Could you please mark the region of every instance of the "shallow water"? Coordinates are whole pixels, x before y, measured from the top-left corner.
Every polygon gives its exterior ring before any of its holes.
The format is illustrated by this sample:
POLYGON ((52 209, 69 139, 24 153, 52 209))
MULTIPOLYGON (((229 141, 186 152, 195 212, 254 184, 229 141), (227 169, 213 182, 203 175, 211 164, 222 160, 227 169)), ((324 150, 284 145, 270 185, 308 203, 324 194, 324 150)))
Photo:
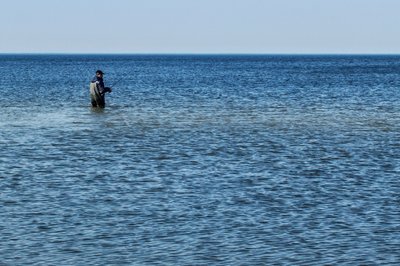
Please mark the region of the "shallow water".
POLYGON ((307 265, 336 264, 353 265, 400 264, 400 252, 400 56, 217 56, 59 55, 0 55, 0 209, 0 264, 11 265, 265 265, 274 264, 307 265), (89 107, 88 82, 98 67, 106 72, 106 86, 115 84, 113 93, 107 96, 106 110, 94 110, 89 107))

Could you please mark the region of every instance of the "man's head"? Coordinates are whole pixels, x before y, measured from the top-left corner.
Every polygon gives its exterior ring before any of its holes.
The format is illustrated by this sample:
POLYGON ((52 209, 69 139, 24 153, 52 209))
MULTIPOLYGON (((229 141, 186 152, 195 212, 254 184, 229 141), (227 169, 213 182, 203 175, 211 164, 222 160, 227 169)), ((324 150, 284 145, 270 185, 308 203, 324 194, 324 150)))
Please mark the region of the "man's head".
POLYGON ((104 74, 101 70, 97 70, 96 72, 96 76, 102 78, 104 74))

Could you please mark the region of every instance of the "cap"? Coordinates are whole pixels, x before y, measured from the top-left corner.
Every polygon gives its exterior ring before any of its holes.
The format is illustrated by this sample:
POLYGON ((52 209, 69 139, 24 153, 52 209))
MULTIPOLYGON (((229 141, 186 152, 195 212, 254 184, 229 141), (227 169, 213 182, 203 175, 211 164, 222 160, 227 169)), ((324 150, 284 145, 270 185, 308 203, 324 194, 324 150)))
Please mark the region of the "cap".
POLYGON ((96 74, 102 74, 103 75, 105 73, 100 70, 98 70, 97 69, 96 74))

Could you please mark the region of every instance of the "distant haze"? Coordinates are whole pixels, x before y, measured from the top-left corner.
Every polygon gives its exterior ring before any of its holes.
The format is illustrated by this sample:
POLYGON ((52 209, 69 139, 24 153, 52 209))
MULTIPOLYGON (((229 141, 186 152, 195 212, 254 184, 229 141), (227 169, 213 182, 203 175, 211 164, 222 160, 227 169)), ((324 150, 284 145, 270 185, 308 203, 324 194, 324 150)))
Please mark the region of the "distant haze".
POLYGON ((46 0, 0 0, 0 53, 175 53, 366 53, 378 53, 395 54, 400 53, 400 0, 211 0, 46 0))

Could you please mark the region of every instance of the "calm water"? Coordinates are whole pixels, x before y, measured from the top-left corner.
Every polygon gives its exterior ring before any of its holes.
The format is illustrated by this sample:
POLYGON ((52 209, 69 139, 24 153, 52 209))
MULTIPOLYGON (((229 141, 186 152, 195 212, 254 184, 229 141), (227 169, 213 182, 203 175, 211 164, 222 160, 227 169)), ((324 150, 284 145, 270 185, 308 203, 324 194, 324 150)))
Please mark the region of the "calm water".
POLYGON ((400 258, 400 56, 170 56, 0 55, 0 265, 327 265, 399 265, 400 258), (113 93, 107 96, 107 107, 103 112, 89 108, 88 83, 96 69, 104 69, 106 85, 115 85, 113 93))

